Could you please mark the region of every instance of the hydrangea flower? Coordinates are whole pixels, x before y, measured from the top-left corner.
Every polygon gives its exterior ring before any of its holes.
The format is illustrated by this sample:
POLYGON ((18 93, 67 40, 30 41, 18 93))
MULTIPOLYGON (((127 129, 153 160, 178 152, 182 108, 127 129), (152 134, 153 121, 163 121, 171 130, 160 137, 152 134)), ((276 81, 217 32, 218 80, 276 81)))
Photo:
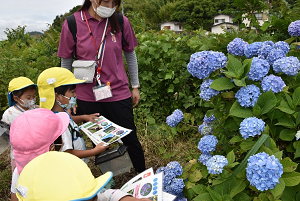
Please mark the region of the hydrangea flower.
POLYGON ((171 162, 170 161, 164 169, 164 172, 168 171, 172 171, 176 176, 181 176, 183 172, 182 166, 178 163, 180 162, 174 161, 171 162))
POLYGON ((273 65, 273 70, 277 73, 283 72, 285 74, 289 76, 293 76, 297 74, 300 68, 299 58, 292 56, 288 56, 290 57, 284 57, 275 61, 273 65))
POLYGON ((284 50, 282 51, 286 54, 289 52, 290 48, 289 44, 287 42, 283 41, 278 41, 278 42, 274 44, 274 48, 284 50))
POLYGON ((300 139, 300 129, 299 132, 298 130, 295 136, 297 141, 298 140, 300 139))
POLYGON ((201 134, 202 135, 208 135, 212 133, 213 129, 213 127, 206 123, 201 124, 198 128, 198 130, 201 134))
POLYGON ((255 81, 262 80, 262 79, 269 71, 270 67, 269 63, 265 60, 264 59, 260 59, 257 57, 253 57, 251 65, 250 70, 247 75, 248 75, 248 79, 255 81))
POLYGON ((171 127, 175 127, 179 122, 183 120, 184 116, 183 118, 183 112, 181 110, 177 109, 171 114, 171 115, 166 118, 166 123, 171 127))
POLYGON ((219 92, 219 91, 212 89, 210 86, 213 81, 214 80, 208 79, 206 80, 202 83, 200 87, 201 93, 199 94, 200 96, 200 98, 202 98, 207 101, 214 96, 215 96, 220 93, 219 92))
POLYGON ((190 61, 187 66, 187 68, 190 74, 194 77, 196 77, 200 79, 204 79, 208 77, 211 73, 217 70, 217 69, 225 67, 225 66, 227 62, 227 58, 224 53, 220 52, 210 51, 203 51, 201 52, 197 52, 191 55, 190 60, 190 61))
POLYGON ((269 53, 274 49, 273 45, 269 45, 264 43, 263 44, 259 50, 258 51, 258 56, 261 58, 266 59, 269 53))
POLYGON ((183 181, 183 179, 179 178, 174 178, 171 184, 166 186, 164 186, 164 191, 176 196, 179 198, 182 198, 183 196, 182 191, 183 193, 183 189, 185 185, 183 181))
POLYGON ((279 161, 274 155, 270 156, 267 153, 263 152, 249 157, 246 169, 246 176, 251 185, 256 187, 259 191, 262 191, 272 189, 279 183, 279 180, 283 173, 283 167, 281 163, 279 161))
POLYGON ((272 64, 277 60, 286 56, 286 55, 283 50, 279 49, 272 49, 268 55, 266 59, 269 63, 270 65, 274 65, 272 64))
POLYGON ((274 42, 272 41, 265 41, 264 40, 263 45, 269 45, 273 47, 274 46, 274 42))
POLYGON ((156 170, 156 174, 161 173, 159 172, 164 172, 165 167, 160 167, 156 170))
POLYGON ((223 169, 223 167, 227 165, 228 163, 228 161, 226 157, 220 155, 216 155, 212 157, 207 161, 206 165, 209 173, 212 174, 218 174, 222 173, 223 169))
POLYGON ((261 132, 263 132, 265 128, 265 122, 262 120, 255 117, 250 117, 245 119, 240 123, 240 127, 239 129, 242 136, 245 139, 249 138, 250 136, 253 137, 257 135, 261 135, 261 132))
POLYGON ((242 56, 244 55, 244 52, 246 48, 249 44, 242 39, 240 38, 235 38, 234 40, 230 42, 227 46, 228 53, 233 54, 231 55, 242 56))
POLYGON ((300 20, 296 20, 298 21, 295 21, 290 24, 288 28, 288 33, 289 31, 290 36, 295 36, 299 37, 300 35, 300 20))
POLYGON ((272 74, 271 75, 264 77, 261 83, 261 87, 264 93, 270 90, 271 89, 273 93, 277 93, 283 90, 284 87, 286 86, 284 82, 281 77, 276 76, 272 74))
POLYGON ((208 153, 214 151, 218 142, 217 138, 215 137, 217 136, 211 135, 205 135, 205 136, 201 138, 198 144, 198 149, 203 153, 208 153))
POLYGON ((203 122, 209 124, 213 122, 213 121, 217 119, 215 117, 214 114, 209 117, 207 117, 206 113, 203 120, 203 122))
POLYGON ((176 178, 176 176, 174 172, 172 171, 164 171, 163 174, 163 186, 167 186, 171 184, 172 183, 174 178, 176 178))
POLYGON ((204 153, 202 154, 201 154, 198 160, 200 160, 198 161, 204 165, 206 165, 207 161, 212 157, 211 153, 204 153))
POLYGON ((259 88, 257 86, 253 85, 248 85, 245 87, 243 87, 239 89, 235 95, 239 103, 242 107, 253 107, 257 101, 257 100, 261 93, 259 88))
POLYGON ((244 53, 247 58, 251 58, 258 55, 258 51, 261 47, 264 44, 261 42, 255 42, 251 44, 246 47, 244 53))

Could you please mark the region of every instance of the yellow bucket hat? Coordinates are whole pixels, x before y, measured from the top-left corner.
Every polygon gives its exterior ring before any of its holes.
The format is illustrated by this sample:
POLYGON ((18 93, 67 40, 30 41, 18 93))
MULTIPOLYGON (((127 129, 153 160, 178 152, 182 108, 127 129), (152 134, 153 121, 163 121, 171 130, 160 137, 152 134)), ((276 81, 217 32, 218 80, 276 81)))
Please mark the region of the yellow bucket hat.
POLYGON ((8 98, 9 106, 12 106, 16 104, 16 103, 13 98, 13 91, 20 90, 27 87, 32 85, 36 86, 29 78, 20 76, 22 77, 15 78, 13 79, 9 82, 8 91, 8 98))
POLYGON ((74 200, 88 200, 96 196, 96 195, 109 181, 112 177, 112 172, 108 172, 95 179, 88 166, 79 158, 71 154, 63 152, 50 151, 35 158, 26 165, 20 175, 17 185, 17 191, 16 195, 20 201, 24 201, 29 200, 33 201, 38 200, 53 200, 57 201, 74 200))
POLYGON ((55 101, 55 93, 54 89, 60 86, 65 85, 80 84, 85 82, 85 80, 76 79, 73 73, 66 69, 61 67, 53 67, 45 70, 40 74, 37 80, 37 83, 40 100, 40 106, 41 108, 45 108, 51 110, 54 105, 55 101))

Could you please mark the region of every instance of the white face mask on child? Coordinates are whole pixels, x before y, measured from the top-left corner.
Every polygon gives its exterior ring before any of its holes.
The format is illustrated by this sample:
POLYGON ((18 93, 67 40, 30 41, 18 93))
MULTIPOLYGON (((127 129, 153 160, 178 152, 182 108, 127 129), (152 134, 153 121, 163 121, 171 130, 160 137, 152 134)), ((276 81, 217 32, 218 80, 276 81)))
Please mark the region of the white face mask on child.
POLYGON ((34 109, 35 107, 36 98, 35 98, 31 100, 23 100, 19 98, 19 100, 23 102, 23 105, 20 101, 19 103, 22 107, 30 109, 34 109))
MULTIPOLYGON (((100 5, 101 6, 96 7, 98 8, 96 10, 92 4, 93 9, 97 14, 99 16, 102 18, 108 18, 112 16, 116 9, 116 6, 112 8, 105 7, 100 5)), ((95 1, 95 0, 93 1, 97 4, 95 1)))

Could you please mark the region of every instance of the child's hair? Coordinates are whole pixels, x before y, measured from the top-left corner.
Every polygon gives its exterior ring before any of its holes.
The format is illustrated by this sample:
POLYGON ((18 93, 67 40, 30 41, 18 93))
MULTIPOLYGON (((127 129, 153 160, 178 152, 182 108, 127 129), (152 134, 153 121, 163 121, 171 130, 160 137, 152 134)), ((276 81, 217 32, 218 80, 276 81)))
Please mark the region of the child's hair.
POLYGON ((55 93, 63 95, 66 95, 64 94, 68 91, 74 90, 76 87, 76 85, 74 84, 70 85, 66 85, 60 86, 54 89, 55 91, 55 93))
POLYGON ((12 92, 13 96, 21 97, 25 92, 32 90, 36 90, 36 86, 35 85, 31 85, 29 86, 19 90, 16 90, 12 92))

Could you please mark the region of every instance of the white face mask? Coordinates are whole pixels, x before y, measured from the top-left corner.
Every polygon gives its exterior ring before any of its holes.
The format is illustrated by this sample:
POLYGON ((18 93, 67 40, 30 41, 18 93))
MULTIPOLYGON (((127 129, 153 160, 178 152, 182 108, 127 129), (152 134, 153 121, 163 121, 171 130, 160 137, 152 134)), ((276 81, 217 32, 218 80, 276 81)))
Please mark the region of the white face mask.
POLYGON ((23 103, 23 104, 19 102, 19 104, 23 107, 30 109, 34 109, 35 107, 36 98, 35 98, 31 100, 23 100, 19 98, 19 101, 20 99, 23 103))
MULTIPOLYGON (((92 4, 93 8, 93 9, 97 14, 99 16, 102 18, 108 18, 112 16, 116 9, 116 6, 112 8, 105 7, 100 5, 101 6, 96 7, 98 8, 96 10, 92 4)), ((95 1, 95 0, 93 1, 97 4, 95 1)))

